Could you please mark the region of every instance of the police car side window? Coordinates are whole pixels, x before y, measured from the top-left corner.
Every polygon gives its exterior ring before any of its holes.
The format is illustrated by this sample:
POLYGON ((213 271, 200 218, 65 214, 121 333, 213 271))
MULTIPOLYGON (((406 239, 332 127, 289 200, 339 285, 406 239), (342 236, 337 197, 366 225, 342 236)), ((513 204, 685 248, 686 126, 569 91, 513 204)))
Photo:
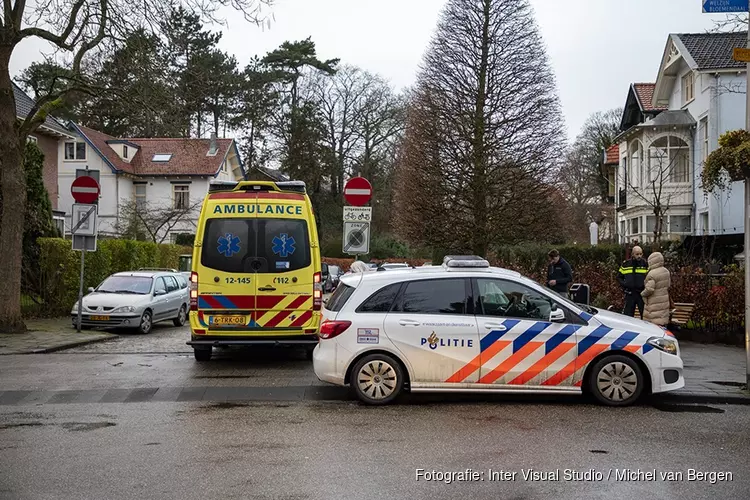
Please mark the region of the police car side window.
POLYGON ((408 282, 401 303, 400 310, 406 313, 433 314, 467 314, 467 296, 466 281, 462 278, 426 280, 408 282))
POLYGON ((356 311, 358 313, 369 313, 388 312, 392 309, 393 302, 397 295, 402 285, 401 283, 396 283, 384 287, 374 293, 359 306, 356 311))
POLYGON ((509 281, 493 279, 485 279, 479 278, 477 282, 480 301, 480 315, 549 321, 553 301, 549 298, 525 286, 509 281))

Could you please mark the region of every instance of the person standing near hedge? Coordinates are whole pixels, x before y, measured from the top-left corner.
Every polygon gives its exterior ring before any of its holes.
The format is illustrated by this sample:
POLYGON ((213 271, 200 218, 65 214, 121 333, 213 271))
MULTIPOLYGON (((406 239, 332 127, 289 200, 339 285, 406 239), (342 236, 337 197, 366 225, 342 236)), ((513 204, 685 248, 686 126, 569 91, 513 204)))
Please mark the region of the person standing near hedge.
POLYGON ((648 273, 645 280, 645 287, 641 294, 645 300, 645 311, 643 319, 659 326, 668 326, 670 319, 670 301, 669 290, 671 283, 671 276, 669 270, 664 267, 664 258, 662 254, 658 252, 653 252, 648 259, 648 273))
POLYGON ((645 287, 645 281, 648 270, 648 264, 643 257, 643 252, 642 248, 638 246, 634 246, 631 252, 631 258, 623 262, 619 269, 618 276, 618 281, 624 292, 625 296, 625 303, 623 314, 630 316, 634 316, 636 305, 642 320, 644 315, 644 300, 641 294, 645 287))
POLYGON ((548 261, 547 286, 554 291, 561 295, 565 296, 568 290, 568 286, 572 281, 572 269, 568 262, 562 258, 557 250, 553 249, 548 254, 548 261))

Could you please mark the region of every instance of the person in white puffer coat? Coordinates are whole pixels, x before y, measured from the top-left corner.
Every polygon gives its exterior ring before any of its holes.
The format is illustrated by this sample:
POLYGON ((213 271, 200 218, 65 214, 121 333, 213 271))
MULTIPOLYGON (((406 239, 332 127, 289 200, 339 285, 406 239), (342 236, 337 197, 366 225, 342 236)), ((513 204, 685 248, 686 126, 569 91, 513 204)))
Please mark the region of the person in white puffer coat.
POLYGON ((669 324, 670 320, 670 304, 669 289, 671 285, 671 278, 669 270, 664 267, 664 256, 659 252, 654 252, 648 258, 649 271, 646 276, 645 283, 645 288, 641 294, 644 298, 645 308, 643 319, 659 326, 665 326, 669 324))

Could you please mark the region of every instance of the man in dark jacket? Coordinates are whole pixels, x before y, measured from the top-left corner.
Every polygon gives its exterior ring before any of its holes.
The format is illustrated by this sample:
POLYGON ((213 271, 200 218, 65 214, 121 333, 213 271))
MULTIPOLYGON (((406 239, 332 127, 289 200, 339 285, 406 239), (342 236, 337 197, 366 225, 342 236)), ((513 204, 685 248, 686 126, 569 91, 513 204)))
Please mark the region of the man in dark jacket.
POLYGON ((638 308, 639 314, 642 320, 644 308, 644 301, 641 294, 645 287, 645 278, 648 272, 648 264, 643 255, 643 250, 638 246, 634 246, 631 252, 631 258, 623 262, 618 273, 618 281, 624 292, 625 296, 625 303, 623 314, 630 316, 634 316, 636 305, 638 308))
POLYGON ((564 296, 567 294, 568 286, 572 281, 572 271, 571 267, 560 255, 558 251, 553 249, 548 254, 548 260, 549 262, 547 278, 547 286, 554 291, 564 296))

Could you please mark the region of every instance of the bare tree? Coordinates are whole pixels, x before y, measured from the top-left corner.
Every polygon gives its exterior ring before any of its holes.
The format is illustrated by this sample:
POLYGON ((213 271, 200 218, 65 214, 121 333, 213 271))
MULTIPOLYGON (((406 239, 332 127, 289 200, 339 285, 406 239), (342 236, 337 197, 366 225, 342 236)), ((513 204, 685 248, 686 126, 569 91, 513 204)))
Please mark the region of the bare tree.
POLYGON ((145 0, 136 4, 123 0, 50 0, 29 4, 24 0, 3 0, 3 17, 0 21, 0 168, 2 185, 0 190, 3 200, 0 222, 2 233, 0 240, 0 253, 8 259, 9 265, 0 268, 0 282, 4 283, 0 295, 0 331, 17 332, 25 330, 20 307, 22 240, 26 199, 25 178, 23 168, 24 146, 27 136, 39 127, 50 113, 63 104, 67 95, 73 92, 98 92, 107 91, 93 86, 87 67, 88 61, 104 53, 110 53, 132 32, 139 29, 155 32, 169 10, 180 3, 218 22, 217 10, 223 6, 230 6, 241 11, 248 20, 259 22, 262 18, 260 8, 272 0, 185 0, 178 2, 167 0, 145 0), (16 115, 14 94, 9 71, 9 61, 22 40, 37 38, 49 43, 63 61, 67 62, 68 72, 60 75, 50 86, 52 90, 44 95, 38 95, 27 117, 19 122, 16 115))
POLYGON ((572 229, 578 239, 586 239, 588 234, 588 225, 592 222, 602 225, 612 213, 605 204, 610 182, 603 168, 604 153, 613 143, 619 132, 619 126, 622 115, 622 108, 617 108, 602 112, 596 112, 589 116, 573 144, 569 147, 560 170, 557 182, 561 192, 569 204, 574 219, 572 229))
POLYGON ((409 107, 405 142, 400 154, 397 202, 400 232, 450 248, 485 255, 491 246, 520 235, 531 239, 546 223, 559 156, 563 148, 562 120, 553 75, 528 0, 449 0, 441 15, 436 32, 426 54, 409 107))
POLYGON ((141 239, 146 238, 155 243, 163 243, 169 236, 173 229, 179 229, 187 232, 194 233, 196 229, 195 223, 203 200, 184 206, 175 206, 171 204, 145 202, 138 202, 134 200, 127 200, 120 204, 120 214, 115 229, 119 236, 135 239, 141 239))
POLYGON ((684 200, 692 191, 691 178, 692 167, 690 161, 690 140, 689 135, 674 132, 658 136, 647 132, 642 138, 642 143, 649 145, 647 150, 639 150, 639 156, 636 163, 630 162, 630 171, 626 173, 626 181, 628 206, 645 206, 650 208, 655 218, 653 232, 655 244, 659 244, 665 231, 664 222, 667 215, 674 206, 680 204, 690 204, 684 200))
POLYGON ((311 83, 314 98, 319 104, 326 130, 324 142, 329 154, 331 166, 331 194, 337 196, 343 188, 344 178, 350 169, 353 153, 356 147, 357 137, 356 132, 360 110, 370 76, 357 67, 349 66, 342 66, 334 76, 317 73, 311 75, 311 83))

